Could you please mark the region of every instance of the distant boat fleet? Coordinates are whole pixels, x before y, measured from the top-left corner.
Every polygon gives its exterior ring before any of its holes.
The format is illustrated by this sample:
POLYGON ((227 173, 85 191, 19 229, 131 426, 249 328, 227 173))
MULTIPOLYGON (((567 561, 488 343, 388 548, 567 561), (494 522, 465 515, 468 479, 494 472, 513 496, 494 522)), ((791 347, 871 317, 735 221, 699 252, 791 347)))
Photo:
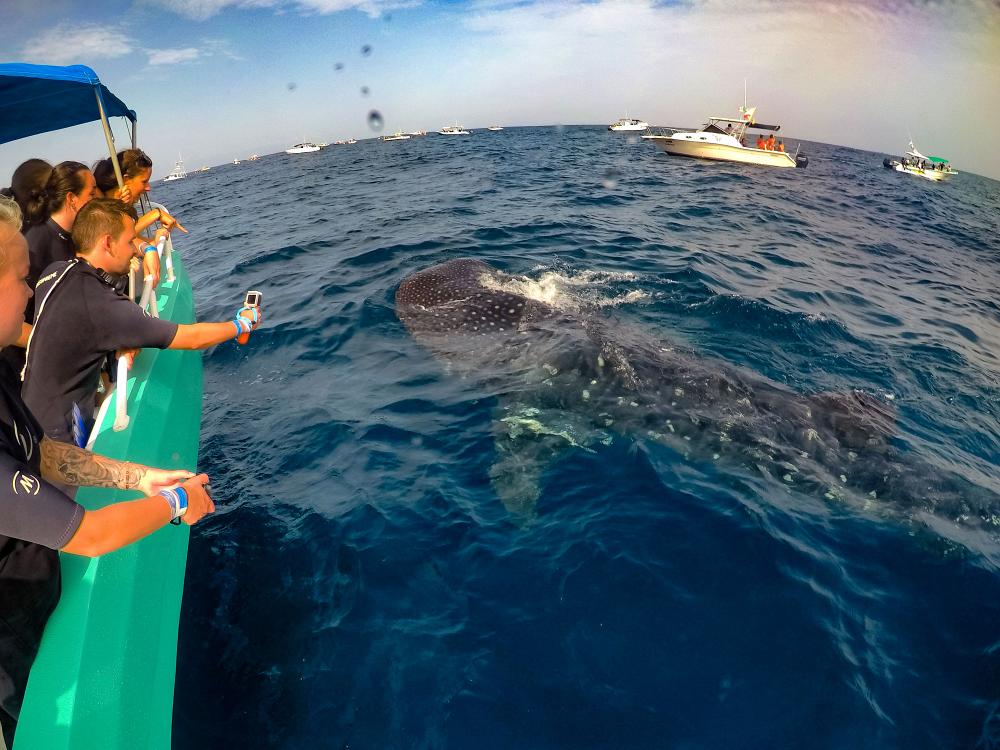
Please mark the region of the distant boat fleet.
MULTIPOLYGON (((775 141, 775 133, 780 130, 780 125, 759 123, 756 118, 757 107, 747 106, 746 95, 736 117, 711 116, 703 126, 694 130, 651 128, 648 122, 627 115, 608 125, 608 130, 614 132, 642 133, 641 138, 652 143, 668 155, 784 168, 807 167, 809 158, 800 152, 801 144, 796 146, 794 153, 789 153, 782 141, 775 141), (749 131, 771 132, 768 138, 758 134, 755 144, 748 143, 749 131)), ((946 159, 935 156, 923 156, 910 140, 906 154, 899 158, 887 158, 882 162, 885 168, 940 182, 958 174, 946 159)), ((377 138, 382 142, 403 141, 427 136, 427 130, 397 131, 377 138)), ((316 153, 329 145, 304 141, 284 150, 289 155, 316 153)), ((437 133, 444 136, 470 135, 474 132, 456 123, 441 128, 437 133)), ((182 160, 178 158, 173 170, 163 178, 164 183, 187 177, 182 160)), ((354 145, 359 142, 354 138, 333 141, 334 146, 354 145)), ((489 132, 502 132, 505 128, 497 123, 484 128, 489 132)), ((259 154, 253 153, 247 159, 252 162, 260 160, 259 154)), ((208 172, 209 166, 203 166, 197 172, 208 172)), ((234 159, 232 165, 240 165, 240 159, 234 159)))

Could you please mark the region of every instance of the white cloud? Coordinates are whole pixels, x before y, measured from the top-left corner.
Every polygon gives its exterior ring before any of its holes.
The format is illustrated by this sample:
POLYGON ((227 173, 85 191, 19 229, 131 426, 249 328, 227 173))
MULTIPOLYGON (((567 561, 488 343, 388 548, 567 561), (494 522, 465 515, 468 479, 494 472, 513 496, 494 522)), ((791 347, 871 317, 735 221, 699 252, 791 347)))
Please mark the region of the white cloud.
POLYGON ((146 0, 151 4, 156 5, 194 20, 204 21, 228 9, 254 9, 269 8, 279 11, 295 10, 305 13, 314 13, 324 15, 352 9, 360 10, 372 16, 377 16, 385 11, 417 5, 420 0, 146 0))
POLYGON ((22 55, 26 61, 40 64, 61 65, 73 63, 82 63, 87 64, 94 60, 114 58, 127 55, 133 52, 132 41, 122 31, 95 24, 64 22, 44 31, 26 43, 22 49, 22 55))
POLYGON ((190 47, 186 48, 148 50, 148 62, 150 66, 161 65, 171 65, 195 60, 199 58, 200 54, 198 49, 190 47))

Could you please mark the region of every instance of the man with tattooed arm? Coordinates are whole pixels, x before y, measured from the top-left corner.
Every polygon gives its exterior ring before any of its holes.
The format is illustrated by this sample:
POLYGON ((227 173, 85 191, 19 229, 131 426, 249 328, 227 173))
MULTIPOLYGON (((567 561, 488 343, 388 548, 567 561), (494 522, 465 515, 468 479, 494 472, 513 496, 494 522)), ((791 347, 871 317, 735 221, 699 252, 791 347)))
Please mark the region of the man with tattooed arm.
MULTIPOLYGON (((57 551, 91 557, 114 551, 144 537, 177 518, 191 525, 215 508, 205 489, 209 477, 180 470, 169 471, 103 457, 73 445, 48 439, 20 396, 20 381, 4 360, 0 360, 0 728, 7 746, 11 747, 30 669, 46 623, 60 596, 60 569, 57 551), (88 511, 61 492, 54 484, 136 490, 143 498, 88 511)), ((0 348, 14 343, 20 334, 26 304, 32 293, 26 282, 29 271, 27 244, 20 232, 22 212, 14 201, 0 197, 0 348)))

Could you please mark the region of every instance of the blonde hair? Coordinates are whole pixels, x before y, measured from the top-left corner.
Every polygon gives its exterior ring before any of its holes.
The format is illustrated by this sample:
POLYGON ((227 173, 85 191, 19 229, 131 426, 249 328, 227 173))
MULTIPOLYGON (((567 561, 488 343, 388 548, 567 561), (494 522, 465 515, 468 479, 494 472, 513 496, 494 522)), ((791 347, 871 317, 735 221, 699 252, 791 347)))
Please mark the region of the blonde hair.
POLYGON ((23 218, 21 209, 17 202, 11 198, 4 196, 0 196, 0 272, 4 272, 9 261, 8 254, 9 241, 12 236, 20 232, 23 218))

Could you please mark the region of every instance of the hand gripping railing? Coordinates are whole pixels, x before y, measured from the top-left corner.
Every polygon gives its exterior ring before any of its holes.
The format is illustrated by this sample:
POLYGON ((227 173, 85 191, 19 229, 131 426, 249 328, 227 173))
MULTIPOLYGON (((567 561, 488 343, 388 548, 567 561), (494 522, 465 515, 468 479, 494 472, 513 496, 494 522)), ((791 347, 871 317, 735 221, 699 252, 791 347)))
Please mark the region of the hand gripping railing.
MULTIPOLYGON (((161 255, 164 259, 167 273, 167 280, 171 282, 175 280, 172 257, 172 241, 169 234, 167 233, 165 249, 161 251, 161 255)), ((151 201, 150 200, 150 207, 169 212, 164 205, 151 201)))
MULTIPOLYGON (((139 302, 140 307, 146 311, 147 307, 150 313, 153 317, 159 317, 158 313, 155 290, 152 276, 148 275, 144 277, 144 285, 142 295, 139 302)), ((156 249, 159 256, 163 258, 165 244, 169 241, 169 236, 164 235, 159 239, 156 249)), ((172 264, 170 269, 172 272, 172 264)))
MULTIPOLYGON (((115 396, 115 418, 112 429, 117 432, 124 430, 128 427, 130 419, 127 413, 127 382, 129 365, 126 357, 121 356, 117 358, 115 396)), ((143 291, 139 303, 140 307, 144 310, 148 308, 150 313, 154 317, 159 317, 156 297, 152 276, 145 276, 143 291)), ((166 249, 168 276, 169 281, 174 281, 169 235, 163 235, 157 243, 157 253, 162 258, 166 249)))

